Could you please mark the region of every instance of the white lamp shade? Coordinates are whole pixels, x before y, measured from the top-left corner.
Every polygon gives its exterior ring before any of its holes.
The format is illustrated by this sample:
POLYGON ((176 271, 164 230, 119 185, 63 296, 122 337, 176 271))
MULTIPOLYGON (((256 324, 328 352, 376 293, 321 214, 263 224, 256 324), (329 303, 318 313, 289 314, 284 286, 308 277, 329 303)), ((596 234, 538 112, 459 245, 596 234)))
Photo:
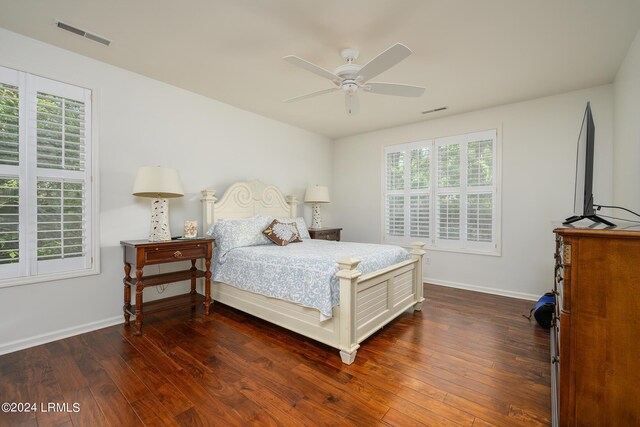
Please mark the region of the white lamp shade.
POLYGON ((174 168, 161 166, 143 166, 138 170, 133 188, 132 194, 136 196, 158 198, 172 198, 184 196, 184 191, 181 182, 178 170, 174 168))
POLYGON ((320 186, 316 185, 307 187, 305 194, 304 202, 315 203, 329 203, 330 201, 328 188, 325 186, 320 186))

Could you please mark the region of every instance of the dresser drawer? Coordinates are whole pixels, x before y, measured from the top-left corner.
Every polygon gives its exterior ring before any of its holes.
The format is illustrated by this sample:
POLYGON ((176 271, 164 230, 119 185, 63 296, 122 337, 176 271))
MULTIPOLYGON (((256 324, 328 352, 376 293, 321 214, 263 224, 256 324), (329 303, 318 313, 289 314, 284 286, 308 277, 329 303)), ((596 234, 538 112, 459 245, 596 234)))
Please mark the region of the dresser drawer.
POLYGON ((145 248, 145 264, 177 261, 194 259, 206 257, 207 253, 207 244, 200 244, 198 245, 177 245, 169 247, 163 246, 145 248))

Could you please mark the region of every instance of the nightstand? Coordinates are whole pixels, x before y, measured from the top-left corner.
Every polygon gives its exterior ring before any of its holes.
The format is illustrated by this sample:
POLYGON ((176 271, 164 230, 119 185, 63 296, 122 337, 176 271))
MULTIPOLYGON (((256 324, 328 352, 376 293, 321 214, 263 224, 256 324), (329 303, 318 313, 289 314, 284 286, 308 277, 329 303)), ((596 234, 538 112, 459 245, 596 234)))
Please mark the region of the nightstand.
POLYGON ((168 310, 188 306, 194 307, 203 302, 205 315, 209 314, 211 299, 211 262, 213 243, 213 239, 202 239, 176 240, 161 242, 152 242, 145 240, 122 241, 125 278, 123 279, 124 287, 124 303, 123 308, 125 325, 129 326, 131 314, 135 316, 135 335, 141 335, 142 323, 145 315, 155 312, 168 310), (143 303, 143 292, 144 288, 177 282, 191 280, 191 289, 188 294, 156 300, 148 303, 143 303), (169 263, 179 261, 191 261, 191 269, 145 276, 142 268, 146 266, 169 263), (196 282, 197 278, 204 278, 204 297, 196 292, 196 282), (198 259, 205 259, 205 270, 198 270, 195 265, 198 259), (131 305, 131 287, 135 287, 136 295, 135 306, 131 305), (130 276, 132 266, 135 266, 135 279, 130 276))
POLYGON ((342 228, 334 228, 325 227, 321 228, 316 228, 318 229, 310 228, 308 229, 311 238, 314 239, 329 240, 336 241, 340 241, 341 237, 341 232, 342 228))

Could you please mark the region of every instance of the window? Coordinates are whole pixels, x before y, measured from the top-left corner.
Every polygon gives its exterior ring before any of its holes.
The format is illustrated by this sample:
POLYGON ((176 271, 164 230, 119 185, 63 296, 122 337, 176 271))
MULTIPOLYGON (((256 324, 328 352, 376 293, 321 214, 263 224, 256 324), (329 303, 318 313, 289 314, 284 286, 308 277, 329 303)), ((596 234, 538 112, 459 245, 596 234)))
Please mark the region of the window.
POLYGON ((430 248, 498 254, 499 229, 498 224, 499 200, 497 193, 497 130, 486 131, 391 146, 385 148, 384 159, 384 242, 405 244, 417 240, 424 241, 430 248))
POLYGON ((92 227, 91 90, 85 89, 2 67, 0 67, 0 285, 26 281, 44 280, 47 276, 65 274, 65 277, 90 270, 93 262, 92 227))

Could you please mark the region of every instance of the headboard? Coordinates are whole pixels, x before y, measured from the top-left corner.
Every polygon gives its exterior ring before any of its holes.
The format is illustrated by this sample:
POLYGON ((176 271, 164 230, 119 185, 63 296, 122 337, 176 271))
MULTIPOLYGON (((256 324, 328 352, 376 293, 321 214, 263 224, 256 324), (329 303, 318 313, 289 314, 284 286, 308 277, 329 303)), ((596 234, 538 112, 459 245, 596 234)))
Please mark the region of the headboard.
POLYGON ((205 234, 218 219, 234 219, 245 218, 260 214, 264 215, 282 217, 296 217, 298 200, 295 195, 286 196, 275 186, 256 181, 236 182, 229 187, 219 201, 215 196, 216 190, 208 189, 202 191, 203 215, 203 230, 205 234))

